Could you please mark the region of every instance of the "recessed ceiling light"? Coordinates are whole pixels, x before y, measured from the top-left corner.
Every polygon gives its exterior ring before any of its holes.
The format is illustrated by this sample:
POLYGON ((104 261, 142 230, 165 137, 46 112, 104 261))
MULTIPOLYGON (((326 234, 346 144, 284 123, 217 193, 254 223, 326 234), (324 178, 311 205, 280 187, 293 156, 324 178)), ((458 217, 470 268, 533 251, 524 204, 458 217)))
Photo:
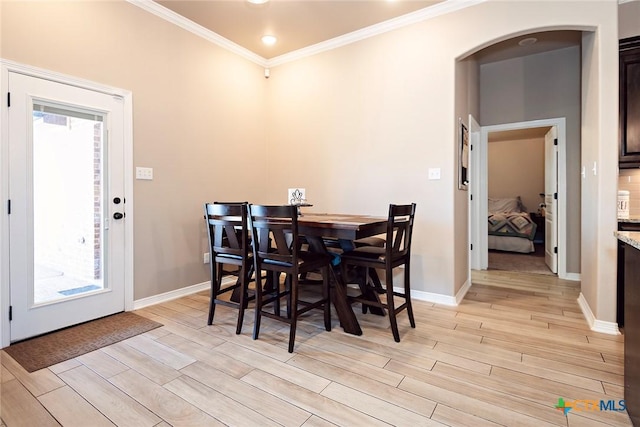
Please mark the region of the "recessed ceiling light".
POLYGON ((537 42, 537 38, 531 37, 520 40, 518 43, 521 46, 528 46, 536 43, 537 42))
POLYGON ((273 45, 276 43, 277 39, 275 36, 271 35, 264 35, 261 39, 264 44, 269 45, 273 45))
POLYGON ((248 0, 249 3, 256 4, 263 4, 268 2, 270 0, 248 0))

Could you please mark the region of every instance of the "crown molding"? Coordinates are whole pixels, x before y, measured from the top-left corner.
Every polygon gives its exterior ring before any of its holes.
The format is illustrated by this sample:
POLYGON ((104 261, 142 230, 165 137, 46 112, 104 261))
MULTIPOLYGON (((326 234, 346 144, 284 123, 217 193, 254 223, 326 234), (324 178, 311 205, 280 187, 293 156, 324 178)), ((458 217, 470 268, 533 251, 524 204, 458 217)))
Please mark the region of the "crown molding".
POLYGON ((207 29, 151 0, 125 0, 130 3, 186 30, 265 68, 270 68, 323 52, 331 50, 400 28, 485 2, 489 0, 446 0, 433 6, 422 9, 322 42, 270 59, 266 59, 207 29))
POLYGON ((268 60, 268 66, 272 67, 334 49, 394 30, 431 19, 449 13, 488 1, 489 0, 446 0, 441 3, 382 22, 332 39, 273 58, 268 60))
POLYGON ((126 0, 127 2, 159 17, 211 42, 240 56, 263 67, 267 67, 267 60, 264 58, 235 43, 178 14, 151 0, 126 0))

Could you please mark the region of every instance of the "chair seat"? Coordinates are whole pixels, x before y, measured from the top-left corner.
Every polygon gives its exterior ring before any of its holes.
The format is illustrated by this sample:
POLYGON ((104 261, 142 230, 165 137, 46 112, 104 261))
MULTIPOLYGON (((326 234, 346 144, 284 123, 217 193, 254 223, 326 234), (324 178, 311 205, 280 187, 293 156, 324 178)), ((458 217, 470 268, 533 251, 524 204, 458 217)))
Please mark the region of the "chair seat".
MULTIPOLYGON (((234 260, 239 261, 241 261, 243 257, 241 255, 220 253, 216 255, 215 259, 220 262, 230 261, 234 260)), ((251 256, 250 254, 249 257, 251 256)))
POLYGON ((371 246, 378 247, 384 247, 386 242, 387 241, 383 238, 372 236, 373 237, 369 237, 358 239, 353 241, 355 247, 371 246))

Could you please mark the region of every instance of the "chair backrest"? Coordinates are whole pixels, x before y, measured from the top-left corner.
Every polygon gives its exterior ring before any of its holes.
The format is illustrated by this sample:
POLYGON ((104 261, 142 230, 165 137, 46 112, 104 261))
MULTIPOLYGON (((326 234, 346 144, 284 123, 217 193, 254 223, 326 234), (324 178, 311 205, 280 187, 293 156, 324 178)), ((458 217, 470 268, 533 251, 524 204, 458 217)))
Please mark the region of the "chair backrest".
POLYGON ((417 204, 413 203, 408 205, 397 205, 391 204, 389 207, 389 213, 387 226, 386 249, 387 254, 386 258, 390 260, 409 256, 410 252, 416 205, 417 204))
POLYGON ((299 243, 297 206, 293 205, 279 205, 275 206, 257 205, 251 204, 249 208, 249 221, 253 238, 254 256, 258 261, 285 267, 294 267, 298 258, 299 243))
POLYGON ((249 252, 248 205, 247 203, 205 203, 204 208, 212 259, 219 256, 246 258, 249 252))

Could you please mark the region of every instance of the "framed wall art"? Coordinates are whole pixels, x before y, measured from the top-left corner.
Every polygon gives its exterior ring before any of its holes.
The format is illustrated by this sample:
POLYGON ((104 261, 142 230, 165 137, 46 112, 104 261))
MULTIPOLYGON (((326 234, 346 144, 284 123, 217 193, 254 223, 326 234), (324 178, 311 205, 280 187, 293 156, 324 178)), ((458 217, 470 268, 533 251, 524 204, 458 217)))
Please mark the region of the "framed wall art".
POLYGON ((458 120, 459 124, 458 159, 459 168, 458 166, 458 188, 461 190, 467 190, 469 182, 469 153, 470 149, 469 144, 469 133, 467 128, 460 117, 458 120))

